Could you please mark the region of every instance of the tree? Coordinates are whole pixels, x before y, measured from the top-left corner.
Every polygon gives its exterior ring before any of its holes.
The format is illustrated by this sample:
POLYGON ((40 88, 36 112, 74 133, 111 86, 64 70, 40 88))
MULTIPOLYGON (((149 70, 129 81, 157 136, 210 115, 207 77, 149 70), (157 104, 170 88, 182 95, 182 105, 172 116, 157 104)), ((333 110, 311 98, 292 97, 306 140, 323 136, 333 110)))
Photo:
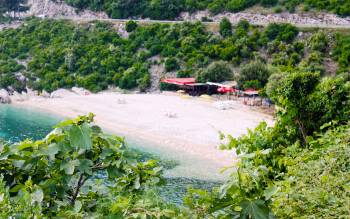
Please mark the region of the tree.
POLYGON ((226 18, 223 18, 220 22, 220 29, 219 31, 221 36, 223 37, 227 37, 232 35, 232 25, 230 21, 225 17, 226 18))
POLYGON ((134 21, 131 20, 127 22, 125 26, 125 30, 128 32, 131 32, 135 30, 138 26, 138 24, 134 21))
POLYGON ((261 88, 265 86, 268 81, 270 74, 270 72, 265 64, 259 61, 255 61, 243 66, 240 73, 238 81, 239 85, 240 86, 244 87, 245 83, 248 82, 256 81, 260 84, 255 83, 254 87, 258 87, 261 88))
POLYGON ((319 31, 311 36, 309 41, 310 47, 313 50, 315 50, 323 53, 324 52, 327 50, 328 46, 328 41, 327 37, 325 33, 321 31, 319 31))
POLYGON ((202 82, 222 82, 227 80, 231 80, 233 77, 232 71, 227 62, 219 61, 218 62, 214 62, 209 65, 206 69, 202 70, 197 73, 197 81, 202 82))
POLYGON ((297 35, 299 31, 298 30, 296 27, 290 24, 279 24, 273 23, 268 25, 265 31, 265 35, 269 38, 267 39, 273 40, 275 39, 286 42, 292 42, 297 35))
POLYGON ((177 60, 174 58, 168 58, 167 60, 166 58, 165 64, 165 68, 167 72, 168 72, 172 71, 177 70, 179 69, 179 65, 177 60))
POLYGON ((339 75, 335 77, 324 77, 316 87, 314 92, 309 96, 308 107, 307 105, 309 119, 308 124, 309 133, 316 132, 320 131, 320 127, 324 124, 328 123, 332 121, 336 121, 340 124, 346 124, 350 117, 350 80, 349 76, 345 74, 346 75, 339 75))
POLYGON ((278 2, 278 0, 261 0, 261 4, 266 7, 270 7, 276 5, 278 2))
POLYGON ((151 18, 152 19, 157 19, 161 20, 168 19, 172 19, 178 16, 182 10, 184 6, 183 5, 183 0, 151 0, 149 4, 146 11, 145 12, 146 16, 151 18))
POLYGON ((316 87, 319 82, 320 78, 319 74, 315 73, 302 73, 296 72, 285 76, 280 79, 278 87, 268 86, 267 93, 269 96, 281 109, 279 112, 281 115, 281 121, 282 125, 289 127, 298 133, 298 135, 305 145, 307 142, 307 135, 312 134, 312 130, 308 129, 309 123, 308 125, 309 117, 308 109, 309 101, 308 96, 313 93, 316 87))

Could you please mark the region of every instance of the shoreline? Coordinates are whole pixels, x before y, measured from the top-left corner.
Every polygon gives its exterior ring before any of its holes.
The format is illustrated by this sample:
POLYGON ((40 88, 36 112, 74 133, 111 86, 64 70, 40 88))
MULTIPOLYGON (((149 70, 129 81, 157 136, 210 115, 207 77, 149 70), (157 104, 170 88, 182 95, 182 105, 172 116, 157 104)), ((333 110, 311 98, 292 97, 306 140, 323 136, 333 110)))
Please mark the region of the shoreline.
POLYGON ((206 101, 199 98, 184 98, 175 94, 133 94, 101 93, 84 96, 72 95, 61 98, 49 99, 34 97, 21 102, 15 101, 13 105, 42 111, 65 118, 71 118, 91 112, 95 114, 95 123, 109 133, 125 136, 127 143, 131 142, 139 149, 155 154, 163 159, 179 161, 179 165, 165 173, 165 177, 182 177, 213 181, 224 180, 230 172, 221 175, 220 170, 225 167, 234 165, 235 155, 233 151, 221 151, 217 148, 220 146, 219 131, 237 137, 247 132, 247 128, 255 128, 261 120, 273 124, 272 117, 243 107, 239 109, 239 102, 232 110, 220 110, 213 107, 213 102, 206 101), (175 114, 177 118, 170 118, 164 115, 169 112, 175 114))

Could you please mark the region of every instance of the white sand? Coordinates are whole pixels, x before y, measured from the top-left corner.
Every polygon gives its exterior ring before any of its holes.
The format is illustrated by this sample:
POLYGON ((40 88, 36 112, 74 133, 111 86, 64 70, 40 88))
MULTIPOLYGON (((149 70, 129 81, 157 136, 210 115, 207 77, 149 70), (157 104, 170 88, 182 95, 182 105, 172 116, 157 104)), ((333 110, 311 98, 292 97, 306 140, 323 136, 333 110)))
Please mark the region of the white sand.
POLYGON ((93 112, 96 116, 96 123, 108 131, 125 136, 148 151, 158 154, 165 158, 179 161, 180 165, 165 174, 171 177, 192 177, 200 179, 215 180, 226 178, 223 174, 219 173, 221 168, 234 164, 234 152, 217 150, 220 144, 219 131, 236 137, 246 133, 248 128, 253 128, 263 120, 272 125, 272 117, 253 111, 237 102, 233 110, 220 110, 214 107, 212 102, 198 98, 185 98, 175 94, 127 94, 105 93, 86 96, 70 96, 62 98, 52 99, 32 98, 23 102, 18 102, 14 104, 25 107, 41 109, 65 117, 73 117, 93 112), (176 114, 178 118, 168 118, 165 113, 176 114), (126 104, 120 104, 121 100, 125 100, 126 104))

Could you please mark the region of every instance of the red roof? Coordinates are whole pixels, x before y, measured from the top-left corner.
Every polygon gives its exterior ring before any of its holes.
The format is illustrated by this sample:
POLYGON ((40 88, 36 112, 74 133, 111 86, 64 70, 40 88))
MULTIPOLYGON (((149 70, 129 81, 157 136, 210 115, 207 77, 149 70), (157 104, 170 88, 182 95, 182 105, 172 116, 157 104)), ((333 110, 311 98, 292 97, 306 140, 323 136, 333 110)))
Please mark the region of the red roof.
POLYGON ((194 84, 196 82, 195 78, 167 78, 169 79, 165 79, 161 80, 161 82, 166 83, 180 85, 194 84))

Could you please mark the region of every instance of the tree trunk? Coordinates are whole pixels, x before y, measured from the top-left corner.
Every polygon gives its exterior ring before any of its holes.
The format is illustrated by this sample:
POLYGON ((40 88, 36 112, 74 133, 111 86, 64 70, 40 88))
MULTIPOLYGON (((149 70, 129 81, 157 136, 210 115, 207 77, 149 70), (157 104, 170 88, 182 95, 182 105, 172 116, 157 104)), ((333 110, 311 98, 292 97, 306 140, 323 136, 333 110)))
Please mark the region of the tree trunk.
POLYGON ((300 133, 301 132, 303 140, 303 144, 306 145, 307 141, 307 136, 305 132, 305 129, 303 123, 299 120, 301 119, 297 119, 296 121, 298 125, 299 129, 300 133))

